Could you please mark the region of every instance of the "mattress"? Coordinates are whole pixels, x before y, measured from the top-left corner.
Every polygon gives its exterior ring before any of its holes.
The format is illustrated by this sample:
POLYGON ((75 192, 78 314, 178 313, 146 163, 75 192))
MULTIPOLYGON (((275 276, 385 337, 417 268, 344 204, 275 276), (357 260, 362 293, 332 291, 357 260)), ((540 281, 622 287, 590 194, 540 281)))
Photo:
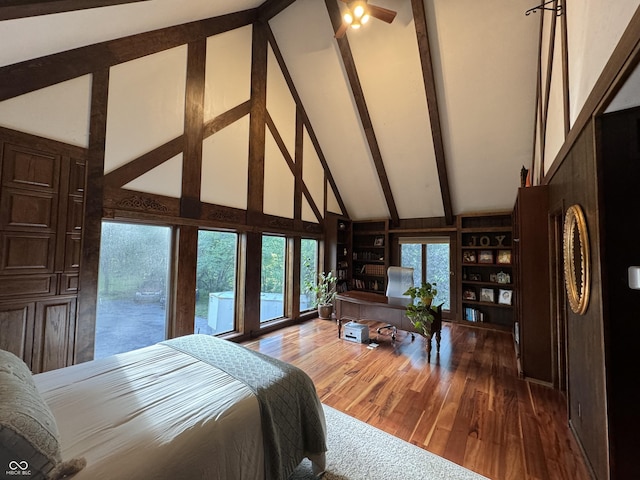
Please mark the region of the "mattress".
MULTIPOLYGON (((91 480, 132 478, 175 479, 182 478, 227 480, 232 479, 258 480, 276 478, 265 465, 274 457, 270 444, 264 442, 264 406, 254 386, 185 350, 185 338, 198 337, 201 342, 214 342, 209 350, 217 350, 230 342, 207 336, 195 335, 182 338, 180 348, 173 348, 170 341, 114 356, 35 375, 36 385, 53 412, 59 429, 63 458, 85 457, 88 465, 74 476, 74 480, 91 480)), ((313 449, 295 457, 298 464, 305 455, 312 459, 316 472, 324 468, 324 448, 318 448, 326 436, 322 408, 318 400, 319 418, 323 430, 313 449)), ((230 354, 233 358, 250 351, 234 343, 230 354)), ((292 469, 287 464, 276 469, 280 478, 286 478, 292 469)), ((308 427, 303 417, 300 433, 308 427)), ((263 365, 270 367, 272 359, 263 365)))

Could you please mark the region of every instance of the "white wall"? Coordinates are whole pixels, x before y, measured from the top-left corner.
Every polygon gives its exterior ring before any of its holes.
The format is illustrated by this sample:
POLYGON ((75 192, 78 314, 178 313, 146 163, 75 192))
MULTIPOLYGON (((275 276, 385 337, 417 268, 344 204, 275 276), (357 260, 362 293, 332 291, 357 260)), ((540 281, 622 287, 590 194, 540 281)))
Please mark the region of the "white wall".
MULTIPOLYGON (((570 128, 574 126, 576 120, 621 37, 640 4, 640 0, 611 1, 607 0, 585 0, 581 2, 564 2, 567 27, 569 110, 570 128)), ((550 101, 545 142, 545 173, 549 171, 558 152, 564 142, 564 109, 562 105, 563 77, 561 71, 562 65, 559 58, 554 58, 550 101)), ((543 56, 543 68, 546 68, 546 54, 551 40, 548 28, 543 31, 542 47, 543 56)), ((558 31, 554 39, 556 43, 556 55, 560 53, 561 41, 559 33, 560 23, 557 24, 558 31)), ((552 12, 545 12, 545 20, 549 25, 548 19, 552 12)), ((546 82, 546 70, 543 70, 542 82, 546 82)), ((536 167, 539 168, 539 160, 536 167)))
POLYGON ((585 0, 581 2, 570 3, 567 8, 569 65, 570 119, 572 127, 587 98, 635 12, 640 4, 640 0, 613 1, 609 0, 585 0))

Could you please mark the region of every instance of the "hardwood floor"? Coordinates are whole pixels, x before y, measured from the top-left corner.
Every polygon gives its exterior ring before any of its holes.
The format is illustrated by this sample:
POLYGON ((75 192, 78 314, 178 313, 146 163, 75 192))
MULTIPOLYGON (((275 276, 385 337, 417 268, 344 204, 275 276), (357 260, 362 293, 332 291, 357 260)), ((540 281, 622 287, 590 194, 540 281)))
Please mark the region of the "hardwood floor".
MULTIPOLYGON (((395 346, 389 336, 379 335, 379 348, 373 349, 337 338, 337 328, 334 321, 316 319, 243 343, 248 347, 298 366, 314 380, 321 402, 494 480, 585 480, 591 478, 582 458, 579 448, 568 427, 565 399, 558 391, 519 379, 511 334, 447 323, 443 324, 440 354, 432 353, 431 363, 427 363, 424 339, 418 336, 413 342, 408 334, 399 331, 395 346)), ((372 339, 376 336, 375 329, 382 324, 369 323, 372 339)))

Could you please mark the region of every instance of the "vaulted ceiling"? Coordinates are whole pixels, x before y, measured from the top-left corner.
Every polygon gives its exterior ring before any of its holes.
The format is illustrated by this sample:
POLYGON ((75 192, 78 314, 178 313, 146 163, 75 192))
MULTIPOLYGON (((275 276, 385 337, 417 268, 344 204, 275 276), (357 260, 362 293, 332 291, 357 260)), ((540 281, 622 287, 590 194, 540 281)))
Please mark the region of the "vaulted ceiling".
POLYGON ((391 25, 374 19, 358 31, 350 30, 340 39, 334 38, 345 4, 337 0, 150 0, 146 1, 104 0, 78 1, 72 0, 34 1, 21 0, 0 9, 0 37, 13 39, 0 48, 0 65, 7 65, 61 51, 142 32, 255 8, 266 21, 313 129, 346 211, 352 219, 392 218, 397 219, 444 217, 449 223, 456 214, 475 211, 512 209, 522 166, 530 167, 533 155, 539 35, 541 10, 525 15, 535 5, 525 0, 370 0, 370 3, 399 12, 391 25), (32 16, 34 12, 52 14, 32 16))

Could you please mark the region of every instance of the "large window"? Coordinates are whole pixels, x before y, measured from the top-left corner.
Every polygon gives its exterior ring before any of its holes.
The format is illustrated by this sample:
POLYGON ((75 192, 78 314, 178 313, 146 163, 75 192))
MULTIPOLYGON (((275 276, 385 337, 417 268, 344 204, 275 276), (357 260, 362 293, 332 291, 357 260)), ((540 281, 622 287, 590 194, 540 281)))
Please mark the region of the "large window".
POLYGON ((450 245, 448 237, 435 237, 431 238, 400 238, 401 258, 401 266, 414 267, 414 284, 419 285, 424 281, 437 284, 438 294, 434 300, 434 304, 443 303, 443 310, 450 310, 450 245))
POLYGON ((198 234, 198 249, 195 298, 196 298, 196 313, 194 329, 195 333, 216 334, 228 333, 235 330, 236 278, 237 252, 237 233, 201 230, 198 234))
POLYGON ((95 358, 100 358, 153 344, 166 339, 166 306, 171 246, 171 231, 169 227, 165 227, 104 221, 102 226, 95 342, 95 358))
POLYGON ((286 255, 286 238, 269 235, 262 235, 262 257, 261 280, 260 315, 260 323, 270 320, 282 317, 284 316, 285 261, 286 255))
POLYGON ((314 239, 301 239, 301 254, 300 259, 301 263, 300 270, 300 311, 303 312, 313 309, 313 293, 306 291, 307 285, 311 284, 315 285, 317 283, 318 271, 318 241, 314 239))

